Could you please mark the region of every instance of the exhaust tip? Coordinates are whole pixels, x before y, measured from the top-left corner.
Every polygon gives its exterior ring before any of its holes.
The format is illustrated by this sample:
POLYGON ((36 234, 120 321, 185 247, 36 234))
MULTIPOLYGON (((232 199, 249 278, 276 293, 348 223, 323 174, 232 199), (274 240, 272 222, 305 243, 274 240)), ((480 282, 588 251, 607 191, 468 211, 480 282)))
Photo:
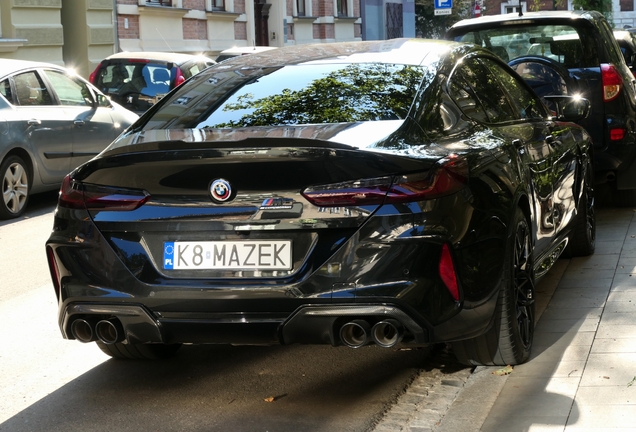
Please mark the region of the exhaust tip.
POLYGON ((72 322, 71 327, 71 332, 74 338, 83 343, 91 342, 95 340, 95 336, 91 324, 87 321, 83 319, 77 319, 72 322))
POLYGON ((340 338, 344 344, 352 348, 358 348, 364 346, 369 342, 370 326, 368 322, 364 320, 354 320, 344 324, 340 330, 340 338))
POLYGON ((95 332, 99 340, 105 344, 114 344, 123 341, 123 331, 118 321, 114 319, 111 320, 102 320, 97 323, 95 327, 95 332))
POLYGON ((402 340, 403 336, 403 326, 396 320, 389 319, 378 322, 374 325, 371 332, 372 340, 378 345, 382 347, 389 348, 394 346, 402 340))

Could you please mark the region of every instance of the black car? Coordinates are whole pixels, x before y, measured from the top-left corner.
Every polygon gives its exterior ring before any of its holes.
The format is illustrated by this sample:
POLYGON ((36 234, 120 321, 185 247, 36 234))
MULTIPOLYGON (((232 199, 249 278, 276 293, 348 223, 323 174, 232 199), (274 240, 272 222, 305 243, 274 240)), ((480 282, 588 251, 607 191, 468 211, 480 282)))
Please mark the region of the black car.
MULTIPOLYGON (((59 306, 59 325, 64 338, 96 343, 113 357, 150 358, 172 354, 182 343, 261 344, 315 343, 359 347, 371 343, 390 348, 400 342, 417 345, 454 341, 457 355, 464 363, 513 365, 529 359, 534 323, 534 280, 544 275, 562 252, 584 256, 594 251, 595 225, 589 136, 582 127, 555 119, 534 92, 507 65, 489 51, 472 45, 440 41, 398 40, 300 46, 228 60, 198 74, 160 102, 102 154, 69 174, 62 186, 52 234, 45 247, 59 306)), ((589 101, 561 96, 558 101, 559 119, 578 119, 587 113, 589 101)))
POLYGON ((634 73, 636 66, 635 62, 636 60, 636 33, 634 33, 633 29, 625 30, 619 30, 615 29, 613 33, 618 43, 619 47, 627 65, 634 75, 634 73))
POLYGON ((540 96, 560 94, 579 95, 590 100, 592 108, 589 116, 579 122, 591 134, 594 144, 594 160, 595 182, 608 183, 614 196, 614 203, 620 205, 636 205, 636 82, 621 52, 620 48, 606 19, 601 13, 593 11, 552 11, 490 16, 460 21, 451 27, 446 34, 446 39, 474 43, 490 49, 511 65, 531 86, 540 96))
POLYGON ((89 81, 115 101, 141 115, 166 94, 192 76, 217 62, 207 57, 188 54, 165 52, 124 52, 114 54, 101 61, 94 71, 90 74, 89 81))

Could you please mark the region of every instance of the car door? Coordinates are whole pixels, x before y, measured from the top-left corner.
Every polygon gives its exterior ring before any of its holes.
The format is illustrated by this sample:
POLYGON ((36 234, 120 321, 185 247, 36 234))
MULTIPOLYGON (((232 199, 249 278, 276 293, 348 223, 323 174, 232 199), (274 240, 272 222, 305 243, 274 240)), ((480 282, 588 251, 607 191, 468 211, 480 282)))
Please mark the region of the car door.
MULTIPOLYGON (((474 57, 464 59, 459 69, 459 75, 452 78, 451 92, 457 92, 453 97, 458 102, 457 90, 469 94, 474 101, 470 109, 462 108, 466 115, 489 126, 489 139, 502 141, 502 149, 505 142, 513 144, 522 168, 527 168, 531 183, 530 193, 534 195, 534 212, 537 220, 531 221, 535 226, 536 238, 535 251, 540 253, 550 247, 556 228, 554 221, 554 205, 553 194, 554 174, 548 113, 538 98, 527 91, 519 96, 518 85, 522 85, 497 61, 489 57, 474 57), (512 101, 521 96, 525 96, 524 100, 512 101)), ((509 151, 496 152, 497 157, 507 164, 511 162, 509 151)))
POLYGON ((2 81, 1 85, 5 88, 11 88, 10 101, 14 106, 14 110, 5 110, 5 119, 10 127, 10 139, 13 145, 18 145, 29 149, 34 156, 35 172, 39 176, 42 183, 51 184, 60 182, 70 169, 70 158, 72 151, 72 123, 65 112, 56 106, 54 98, 37 70, 29 70, 17 74, 2 81))
POLYGON ((534 166, 544 173, 544 168, 552 171, 549 176, 551 184, 552 197, 549 210, 545 215, 544 225, 552 225, 555 235, 559 234, 569 223, 574 216, 575 208, 574 194, 575 174, 577 163, 577 145, 570 127, 549 118, 544 110, 537 109, 541 103, 535 94, 528 90, 524 82, 507 71, 491 59, 482 60, 497 77, 508 95, 515 112, 519 113, 519 117, 533 125, 535 138, 532 150, 538 152, 534 157, 538 164, 534 166))
POLYGON ((111 109, 109 106, 101 106, 96 102, 93 94, 86 83, 77 77, 71 76, 62 71, 47 69, 44 73, 58 99, 62 109, 71 120, 72 126, 72 157, 70 163, 72 169, 89 160, 101 152, 115 138, 119 131, 114 123, 110 113, 111 109))

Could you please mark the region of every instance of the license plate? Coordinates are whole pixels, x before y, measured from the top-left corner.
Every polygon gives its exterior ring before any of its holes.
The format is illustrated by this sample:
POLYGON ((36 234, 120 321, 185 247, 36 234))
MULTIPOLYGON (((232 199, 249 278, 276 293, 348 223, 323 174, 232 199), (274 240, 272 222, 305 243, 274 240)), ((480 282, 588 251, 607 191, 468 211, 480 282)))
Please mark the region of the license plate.
POLYGON ((292 264, 291 241, 287 240, 277 241, 200 241, 164 242, 163 268, 167 270, 180 269, 200 270, 211 269, 242 270, 291 270, 292 264))

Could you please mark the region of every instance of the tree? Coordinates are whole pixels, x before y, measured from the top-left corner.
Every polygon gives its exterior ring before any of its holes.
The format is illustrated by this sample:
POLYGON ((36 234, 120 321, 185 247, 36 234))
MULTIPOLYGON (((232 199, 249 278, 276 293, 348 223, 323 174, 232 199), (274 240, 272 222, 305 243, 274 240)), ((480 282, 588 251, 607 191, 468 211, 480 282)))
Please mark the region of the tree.
POLYGON ((574 9, 590 10, 594 10, 603 13, 610 24, 613 28, 613 25, 612 0, 573 0, 573 5, 574 9))
POLYGON ((416 30, 417 34, 425 38, 438 39, 442 39, 447 29, 455 23, 463 19, 471 18, 474 2, 470 0, 453 0, 452 14, 446 15, 434 15, 434 0, 416 0, 415 8, 416 16, 416 30))

